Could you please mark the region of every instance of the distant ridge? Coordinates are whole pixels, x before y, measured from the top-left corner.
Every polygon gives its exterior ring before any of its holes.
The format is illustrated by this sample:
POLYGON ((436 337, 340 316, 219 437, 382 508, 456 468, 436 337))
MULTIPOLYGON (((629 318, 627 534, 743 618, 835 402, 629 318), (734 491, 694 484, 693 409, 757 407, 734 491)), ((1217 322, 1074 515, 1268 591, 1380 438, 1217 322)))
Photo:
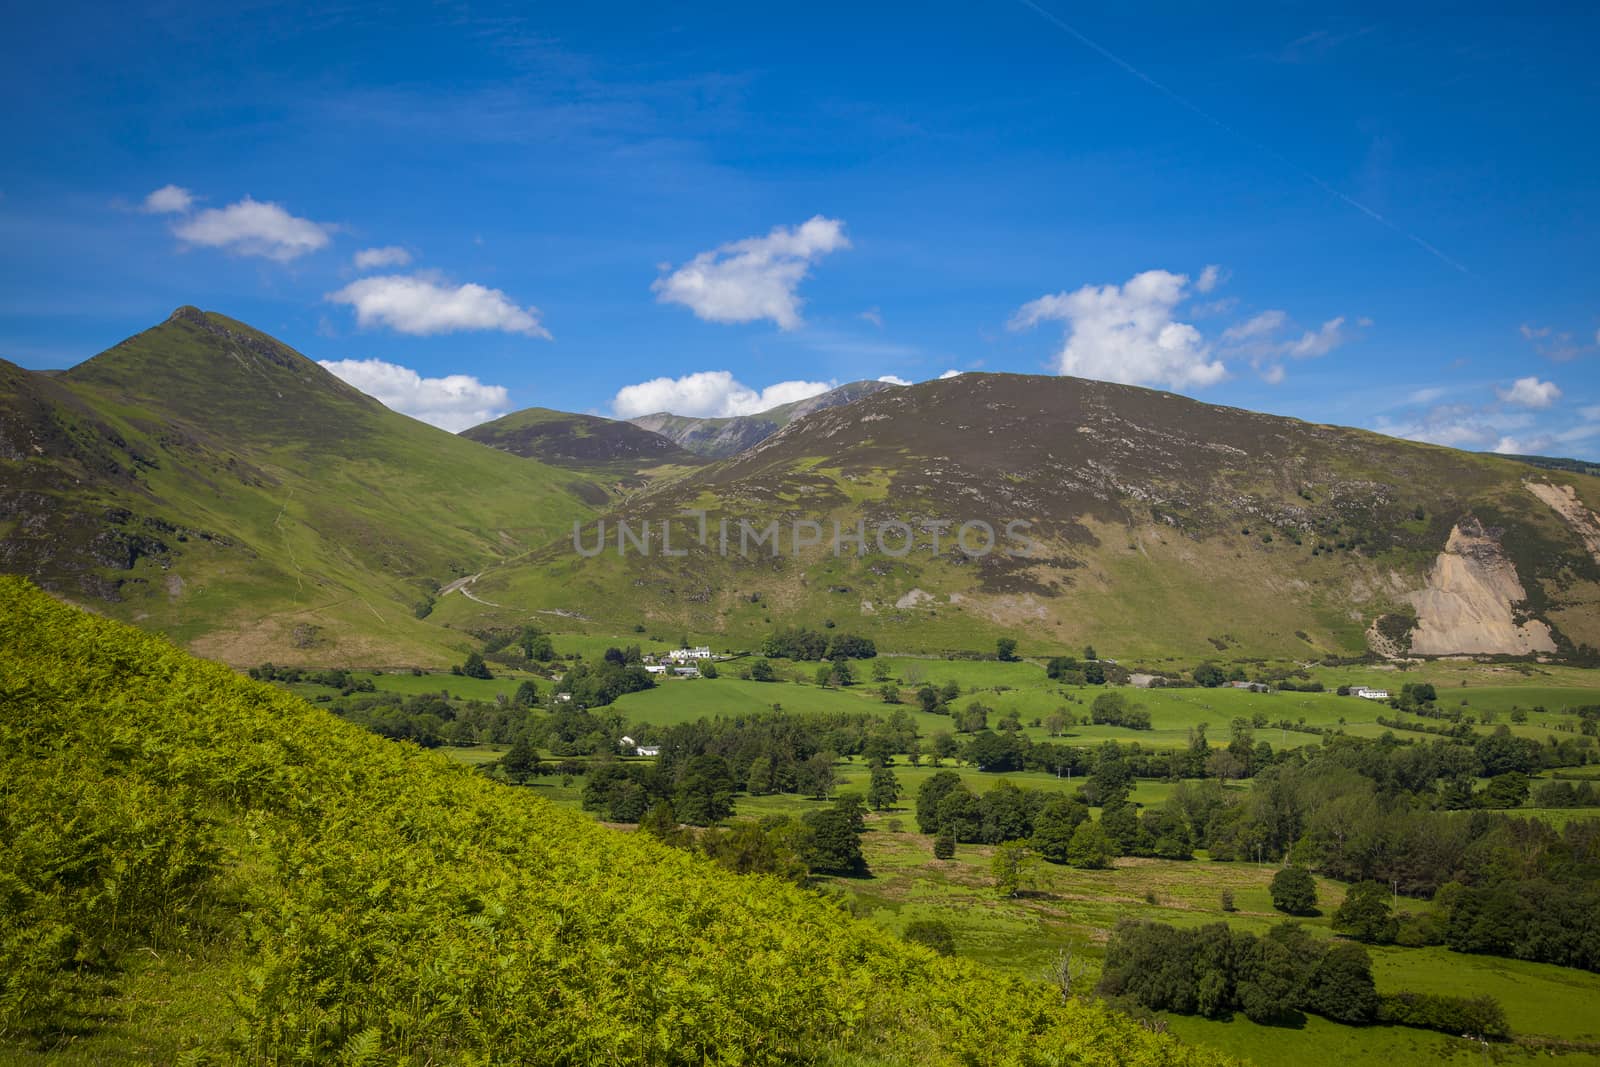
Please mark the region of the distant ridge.
POLYGON ((638 417, 630 420, 634 425, 666 437, 690 452, 713 458, 727 458, 761 442, 793 421, 813 412, 847 404, 896 386, 889 383, 863 380, 846 384, 824 393, 751 415, 721 418, 696 418, 663 412, 638 417))
POLYGON ((628 468, 675 463, 698 464, 705 461, 662 435, 642 428, 630 422, 536 407, 523 409, 460 432, 460 436, 526 458, 534 458, 556 466, 578 469, 619 466, 628 468))

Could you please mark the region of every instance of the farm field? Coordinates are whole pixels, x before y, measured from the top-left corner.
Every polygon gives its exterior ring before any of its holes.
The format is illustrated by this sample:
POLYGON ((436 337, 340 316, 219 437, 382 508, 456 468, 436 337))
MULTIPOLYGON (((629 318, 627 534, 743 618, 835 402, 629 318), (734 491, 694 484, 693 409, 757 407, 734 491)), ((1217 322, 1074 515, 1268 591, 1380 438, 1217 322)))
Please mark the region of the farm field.
MULTIPOLYGON (((998 969, 1039 978, 1065 943, 1074 945, 1088 963, 1087 982, 1097 981, 1105 940, 1120 919, 1151 920, 1187 926, 1225 921, 1234 928, 1260 934, 1288 918, 1272 908, 1268 887, 1276 865, 1123 858, 1111 870, 1091 871, 1040 864, 1030 895, 1013 901, 997 898, 989 874, 990 847, 963 844, 951 862, 934 860, 927 836, 886 830, 890 818, 914 829, 909 810, 873 815, 863 844, 873 876, 830 879, 869 920, 899 932, 916 919, 940 918, 952 927, 958 951, 998 969), (1223 913, 1219 898, 1224 889, 1233 892, 1236 912, 1223 913)), ((1600 1041, 1600 975, 1544 964, 1455 953, 1439 948, 1372 947, 1373 970, 1380 991, 1411 990, 1469 996, 1487 994, 1501 1000, 1514 1032, 1582 1042, 1600 1041)), ((1418 1063, 1475 1063, 1484 1052, 1477 1044, 1441 1034, 1396 1027, 1346 1027, 1309 1015, 1299 1027, 1261 1026, 1240 1017, 1227 1022, 1168 1015, 1173 1033, 1264 1064, 1303 1062, 1308 1038, 1317 1041, 1319 1063, 1324 1050, 1335 1050, 1341 1061, 1371 1067, 1418 1063)), ((1318 877, 1318 915, 1298 921, 1318 936, 1331 937, 1331 915, 1345 893, 1342 884, 1318 877)), ((1498 1044, 1489 1051, 1495 1063, 1535 1062, 1536 1053, 1498 1044)), ((1600 1065, 1600 1054, 1567 1052, 1559 1063, 1600 1065)), ((1403 900, 1402 911, 1425 912, 1431 907, 1426 901, 1403 900)))
MULTIPOLYGON (((1326 693, 1273 692, 1264 694, 1232 689, 1141 689, 1130 687, 1066 686, 1050 681, 1036 665, 888 658, 897 671, 909 664, 927 668, 922 681, 939 686, 954 680, 964 689, 952 706, 959 711, 978 701, 991 709, 991 726, 1014 709, 1020 716, 1025 737, 1087 746, 1111 739, 1158 749, 1187 746, 1191 730, 1204 723, 1212 744, 1227 743, 1231 721, 1265 716, 1267 725, 1254 728, 1257 736, 1278 748, 1317 744, 1321 735, 1275 725, 1282 721, 1309 727, 1338 728, 1354 736, 1377 737, 1392 729, 1377 722, 1379 716, 1437 727, 1440 721, 1403 714, 1384 703, 1326 693), (1107 725, 1081 725, 1096 697, 1106 691, 1122 693, 1132 705, 1150 712, 1152 729, 1139 730, 1107 725), (1060 710, 1079 720, 1058 737, 1034 723, 1060 710)), ((887 714, 897 708, 910 713, 922 736, 955 728, 949 716, 925 714, 912 703, 888 705, 878 697, 878 686, 867 681, 841 690, 787 681, 760 683, 733 678, 733 667, 725 664, 718 679, 669 680, 652 689, 624 696, 614 704, 629 723, 671 725, 704 717, 761 713, 778 703, 785 711, 887 714)), ((1493 710, 1496 722, 1474 726, 1480 731, 1504 724, 1515 735, 1541 739, 1571 737, 1574 731, 1554 729, 1560 722, 1574 727, 1576 720, 1552 709, 1600 701, 1600 688, 1545 688, 1524 690, 1500 688, 1473 691, 1467 711, 1476 715, 1493 710), (1552 710, 1530 713, 1527 723, 1509 722, 1510 711, 1538 704, 1552 710)), ((780 678, 816 668, 814 664, 794 665, 778 661, 780 678)), ((914 687, 908 682, 902 689, 903 700, 914 701, 914 687)), ((1405 736, 1425 735, 1399 730, 1405 736)))

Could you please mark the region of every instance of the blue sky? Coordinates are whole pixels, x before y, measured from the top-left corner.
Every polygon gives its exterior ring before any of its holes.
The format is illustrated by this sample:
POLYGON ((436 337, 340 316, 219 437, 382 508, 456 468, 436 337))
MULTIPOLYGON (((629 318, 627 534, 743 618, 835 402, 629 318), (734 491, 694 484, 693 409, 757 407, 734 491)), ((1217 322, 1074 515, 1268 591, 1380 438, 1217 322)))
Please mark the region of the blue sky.
POLYGON ((272 333, 398 407, 452 428, 523 405, 623 415, 661 406, 696 414, 734 413, 856 378, 926 379, 954 370, 1063 371, 1176 389, 1200 399, 1484 449, 1516 449, 1600 459, 1600 150, 1599 18, 1548 14, 1526 19, 1253 12, 1235 17, 1148 9, 1135 20, 1072 14, 1041 2, 899 6, 575 5, 531 13, 483 7, 319 11, 286 7, 12 5, 0 19, 0 132, 0 356, 35 368, 69 366, 189 303, 226 313, 272 333))

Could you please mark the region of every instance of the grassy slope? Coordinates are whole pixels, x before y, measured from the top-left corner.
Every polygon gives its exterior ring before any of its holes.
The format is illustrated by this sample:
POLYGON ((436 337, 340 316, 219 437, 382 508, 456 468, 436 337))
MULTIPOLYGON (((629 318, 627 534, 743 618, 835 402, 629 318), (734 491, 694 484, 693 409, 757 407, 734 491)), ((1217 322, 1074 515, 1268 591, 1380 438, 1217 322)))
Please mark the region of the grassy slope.
MULTIPOLYGON (((413 608, 431 587, 547 540, 587 513, 575 475, 495 451, 389 411, 273 339, 220 315, 181 308, 173 317, 52 380, 108 426, 130 475, 116 479, 56 451, 13 462, 16 475, 51 463, 85 473, 58 495, 56 511, 73 517, 55 536, 90 536, 105 524, 100 508, 115 506, 176 526, 183 536, 163 534, 170 555, 141 559, 128 571, 102 568, 99 577, 120 584, 110 610, 238 664, 276 659, 345 664, 439 663, 460 639, 414 617, 413 608)), ((52 586, 91 601, 77 575, 38 568, 52 586)))
POLYGON ((766 878, 733 876, 639 836, 616 833, 409 748, 366 735, 287 694, 181 653, 160 639, 65 607, 17 579, 0 579, 0 794, 0 838, 8 889, 0 898, 0 1035, 28 1009, 27 982, 43 983, 81 998, 87 1032, 65 1044, 66 1062, 100 1062, 135 1044, 163 1062, 196 1042, 248 1061, 329 1062, 357 1051, 434 1062, 752 1062, 1213 1063, 1216 1056, 1177 1045, 1084 1002, 1063 1003, 1046 987, 927 954, 848 918, 812 894, 766 878), (36 950, 35 931, 69 931, 127 966, 120 993, 160 1001, 98 999, 92 975, 76 981, 36 950), (150 962, 188 957, 209 988, 183 1011, 153 979, 150 962), (182 863, 181 891, 148 892, 182 863), (220 1011, 214 989, 232 990, 234 1010, 220 1011))

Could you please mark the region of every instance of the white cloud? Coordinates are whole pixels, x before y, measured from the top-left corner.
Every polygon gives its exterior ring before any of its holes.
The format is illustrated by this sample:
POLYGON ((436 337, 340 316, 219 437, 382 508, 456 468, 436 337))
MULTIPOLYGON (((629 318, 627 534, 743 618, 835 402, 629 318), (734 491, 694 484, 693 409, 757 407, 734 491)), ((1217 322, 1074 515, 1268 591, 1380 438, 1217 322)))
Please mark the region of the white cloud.
POLYGON ((142 202, 141 210, 150 214, 179 214, 186 213, 195 200, 189 190, 172 184, 168 184, 150 193, 142 202))
POLYGON ((859 313, 857 317, 867 322, 880 329, 883 327, 883 318, 878 307, 875 306, 859 313))
POLYGON ((227 249, 238 254, 259 256, 283 262, 320 249, 328 244, 331 227, 292 215, 276 203, 257 201, 248 196, 238 202, 224 207, 204 210, 176 225, 173 232, 187 244, 227 249))
POLYGON ((1379 432, 1408 439, 1473 450, 1488 450, 1494 448, 1513 431, 1526 429, 1533 421, 1527 415, 1504 412, 1468 404, 1451 404, 1437 406, 1399 420, 1379 418, 1375 427, 1379 432))
POLYGON ((1319 330, 1305 332, 1300 339, 1287 345, 1285 351, 1287 355, 1299 359, 1313 358, 1325 355, 1343 343, 1348 339, 1343 329, 1345 321, 1344 317, 1337 317, 1323 323, 1319 330))
MULTIPOLYGON (((1518 329, 1521 334, 1539 354, 1554 361, 1564 362, 1575 358, 1584 352, 1584 346, 1575 340, 1571 332, 1557 330, 1549 326, 1534 326, 1524 322, 1518 329)), ((1600 331, 1596 331, 1596 345, 1600 345, 1600 331)))
POLYGON ((1280 329, 1287 320, 1287 313, 1281 310, 1268 310, 1258 314, 1247 320, 1226 329, 1221 336, 1224 342, 1241 342, 1265 335, 1270 335, 1280 329))
POLYGON ((1579 409, 1579 414, 1581 418, 1590 421, 1600 421, 1600 405, 1592 405, 1579 409))
POLYGON ((1216 384, 1228 375, 1224 363, 1211 357, 1211 349, 1194 326, 1174 320, 1174 309, 1187 296, 1188 276, 1153 269, 1135 276, 1122 285, 1091 286, 1043 297, 1021 307, 1010 323, 1012 329, 1026 329, 1048 319, 1067 322, 1067 338, 1057 358, 1057 372, 1129 384, 1201 387, 1216 384))
POLYGON ((1195 283, 1195 288, 1200 294, 1208 293, 1228 280, 1229 273, 1224 271, 1219 265, 1212 264, 1204 267, 1195 283))
POLYGON ((913 384, 907 380, 894 375, 884 375, 877 378, 877 381, 894 385, 903 386, 913 384))
POLYGON ((1562 397, 1562 390, 1553 382, 1540 380, 1536 375, 1517 379, 1509 389, 1496 388, 1496 393, 1503 402, 1517 406, 1529 408, 1546 408, 1562 397))
POLYGON ((371 276, 356 281, 326 296, 326 300, 355 307, 358 323, 363 327, 382 325, 404 334, 428 335, 466 330, 497 330, 550 339, 550 334, 542 325, 537 307, 518 307, 504 292, 475 284, 452 285, 433 276, 416 274, 371 276))
POLYGON ((691 309, 697 317, 710 322, 737 323, 771 319, 783 331, 799 327, 801 300, 795 291, 813 263, 828 253, 850 247, 842 221, 818 215, 796 228, 776 227, 767 235, 732 242, 699 254, 688 263, 658 279, 651 287, 660 302, 681 304, 691 309))
POLYGON ((353 257, 353 266, 358 270, 366 270, 409 265, 412 261, 412 254, 406 249, 399 246, 385 246, 358 250, 353 257))
MULTIPOLYGON (((1286 371, 1281 360, 1286 358, 1307 359, 1323 356, 1351 339, 1343 316, 1327 320, 1319 329, 1303 331, 1300 337, 1292 339, 1280 333, 1290 324, 1290 318, 1284 310, 1269 309, 1222 331, 1221 340, 1225 355, 1247 358, 1251 365, 1268 384, 1279 384, 1286 379, 1286 371)), ((1357 322, 1362 328, 1371 324, 1371 319, 1362 318, 1357 322)))
POLYGON ((449 431, 456 432, 498 417, 508 409, 508 391, 502 386, 484 384, 473 376, 457 374, 438 378, 425 378, 409 368, 376 359, 359 360, 319 361, 321 366, 356 388, 372 396, 390 408, 449 431))
POLYGON ((697 372, 674 379, 663 377, 625 387, 619 390, 612 401, 613 410, 619 418, 630 418, 664 411, 691 417, 727 417, 752 414, 819 394, 836 387, 836 382, 785 381, 757 391, 735 380, 730 371, 697 372))
POLYGON ((964 372, 954 369, 949 369, 938 375, 938 380, 945 380, 958 377, 964 372))

